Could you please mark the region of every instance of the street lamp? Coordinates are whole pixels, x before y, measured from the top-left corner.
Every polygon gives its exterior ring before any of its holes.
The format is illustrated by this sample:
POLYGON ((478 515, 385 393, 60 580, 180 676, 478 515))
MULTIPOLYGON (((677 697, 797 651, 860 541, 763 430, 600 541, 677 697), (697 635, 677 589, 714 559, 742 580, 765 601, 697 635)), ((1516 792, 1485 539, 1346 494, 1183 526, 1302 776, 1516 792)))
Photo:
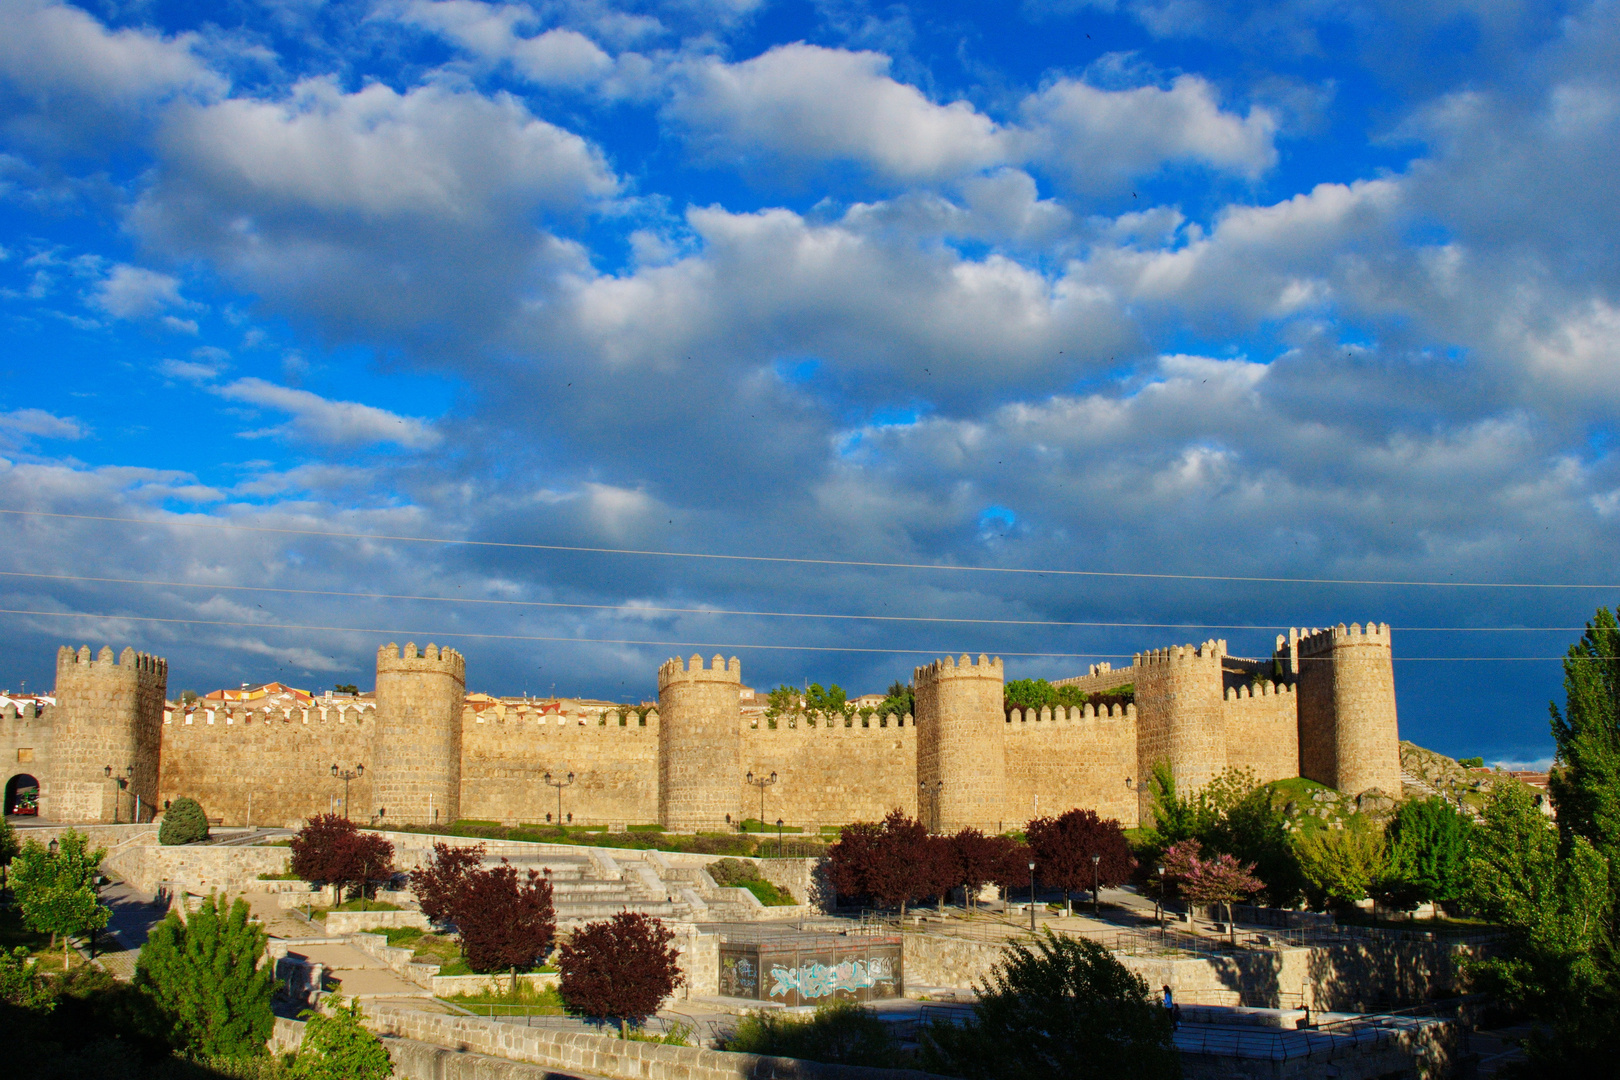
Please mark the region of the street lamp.
POLYGON ((543 779, 544 783, 556 789, 558 806, 557 815, 557 823, 560 828, 563 824, 562 801, 562 789, 575 781, 575 775, 571 770, 563 780, 553 780, 552 774, 548 771, 544 775, 543 779))
POLYGON ((782 836, 784 821, 782 818, 778 818, 776 822, 778 833, 778 856, 780 859, 783 855, 783 840, 782 836))
MULTIPOLYGON (((120 802, 119 794, 128 784, 132 780, 133 770, 133 765, 128 765, 125 771, 125 776, 116 778, 114 814, 114 824, 119 823, 120 802)), ((113 779, 113 768, 110 764, 103 767, 105 776, 109 779, 113 779)))
POLYGON ((1094 917, 1100 917, 1100 886, 1099 882, 1101 854, 1091 854, 1094 871, 1094 886, 1093 890, 1094 910, 1094 917))
POLYGON ((353 770, 341 770, 335 762, 331 767, 331 775, 335 778, 343 779, 345 785, 344 804, 346 820, 350 818, 349 787, 351 781, 363 775, 364 768, 363 764, 357 764, 353 770))
POLYGON ((1163 910, 1164 888, 1166 869, 1162 863, 1155 868, 1159 883, 1156 899, 1156 918, 1162 935, 1164 927, 1163 910))
POLYGON ((933 812, 930 832, 938 832, 940 825, 940 796, 945 782, 941 779, 935 781, 931 784, 927 781, 919 781, 919 791, 922 797, 921 802, 925 802, 931 790, 933 796, 933 812))
POLYGON ((1035 877, 1036 863, 1033 861, 1029 861, 1028 866, 1030 874, 1030 901, 1031 931, 1033 935, 1036 931, 1035 895, 1036 889, 1035 877))
POLYGON ((757 777, 750 771, 746 774, 745 781, 749 784, 758 788, 760 793, 760 809, 759 820, 763 829, 765 823, 764 810, 765 791, 767 787, 775 784, 778 780, 778 774, 774 771, 767 777, 757 777))

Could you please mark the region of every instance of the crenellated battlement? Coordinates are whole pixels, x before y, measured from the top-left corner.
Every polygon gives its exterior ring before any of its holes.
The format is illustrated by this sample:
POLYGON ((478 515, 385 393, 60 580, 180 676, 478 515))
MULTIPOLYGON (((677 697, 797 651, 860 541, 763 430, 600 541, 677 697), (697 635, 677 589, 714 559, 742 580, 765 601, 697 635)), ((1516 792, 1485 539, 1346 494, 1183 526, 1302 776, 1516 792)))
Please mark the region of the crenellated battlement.
POLYGON ((748 726, 748 731, 762 734, 775 733, 802 732, 809 736, 819 734, 859 733, 866 734, 888 731, 904 731, 915 732, 916 725, 911 713, 901 716, 891 713, 884 716, 874 715, 866 720, 856 716, 852 718, 838 718, 837 722, 827 722, 787 724, 779 722, 774 728, 763 722, 748 726))
POLYGON ((512 707, 489 706, 478 711, 468 705, 463 708, 463 723, 491 726, 511 725, 518 730, 528 727, 579 733, 657 730, 660 720, 658 712, 655 708, 647 713, 644 722, 634 709, 543 712, 526 706, 512 707))
POLYGON ((677 657, 667 661, 658 669, 657 684, 660 691, 673 684, 683 682, 727 682, 741 685, 741 661, 734 656, 728 664, 720 654, 714 655, 710 668, 705 668, 702 656, 694 653, 688 663, 677 657))
POLYGON ((1135 704, 1105 705, 1100 708, 1088 703, 1070 708, 1043 706, 1038 710, 1033 708, 1026 710, 1014 709, 1007 712, 1007 723, 1015 726, 1012 730, 1024 730, 1033 724, 1072 724, 1105 720, 1136 720, 1135 704))
POLYGON ((116 659, 111 646, 104 646, 93 658, 89 646, 83 645, 76 650, 66 645, 59 647, 57 659, 57 676, 59 680, 65 676, 71 679, 76 675, 93 672, 133 672, 138 683, 167 683, 167 663, 165 659, 136 651, 131 647, 126 647, 116 659))
POLYGON ((925 683, 934 683, 945 679, 980 678, 1004 680, 1003 662, 1000 657, 990 658, 985 654, 980 654, 975 662, 968 654, 963 654, 959 660, 948 655, 927 665, 914 669, 914 683, 919 686, 925 683))
POLYGON ((1151 650, 1133 655, 1133 666, 1139 668, 1155 668, 1189 666, 1213 661, 1217 663, 1227 655, 1227 643, 1225 639, 1211 639, 1198 646, 1187 644, 1151 650))
POLYGON ((1326 629, 1299 630, 1298 645, 1301 656, 1321 656, 1326 654, 1336 647, 1348 645, 1376 644, 1388 647, 1392 642, 1389 624, 1369 622, 1363 627, 1360 623, 1342 624, 1326 629))
POLYGON ((1246 686, 1226 687, 1225 700, 1231 701, 1280 696, 1294 697, 1297 689, 1291 684, 1266 681, 1256 686, 1246 686))
POLYGON ((465 685, 465 659, 458 651, 448 646, 441 648, 430 642, 421 652, 414 642, 407 642, 402 651, 397 644, 392 642, 379 648, 377 654, 377 672, 445 672, 465 685))
POLYGON ((276 723, 307 726, 329 724, 361 725, 375 718, 374 705, 345 704, 338 706, 282 706, 246 707, 239 703, 226 703, 218 706, 198 706, 191 709, 165 710, 163 723, 168 726, 231 727, 276 723))

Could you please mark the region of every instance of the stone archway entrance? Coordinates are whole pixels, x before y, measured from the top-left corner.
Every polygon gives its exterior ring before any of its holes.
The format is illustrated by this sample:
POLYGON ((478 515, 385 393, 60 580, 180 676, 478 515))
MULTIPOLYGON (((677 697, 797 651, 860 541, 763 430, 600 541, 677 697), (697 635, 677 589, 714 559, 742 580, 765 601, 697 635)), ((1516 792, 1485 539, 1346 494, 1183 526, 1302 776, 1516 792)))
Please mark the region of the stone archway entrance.
POLYGON ((15 815, 36 816, 37 812, 38 780, 30 774, 22 773, 11 777, 6 784, 4 792, 4 814, 8 816, 15 815))

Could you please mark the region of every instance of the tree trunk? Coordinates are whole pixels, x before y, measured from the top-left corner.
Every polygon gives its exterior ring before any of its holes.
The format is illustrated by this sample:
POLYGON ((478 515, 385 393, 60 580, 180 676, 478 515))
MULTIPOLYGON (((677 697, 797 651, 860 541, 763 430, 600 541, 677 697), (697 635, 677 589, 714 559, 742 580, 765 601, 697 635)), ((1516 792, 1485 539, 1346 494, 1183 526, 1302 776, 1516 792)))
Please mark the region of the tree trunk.
POLYGON ((64 949, 64 974, 68 971, 70 966, 69 959, 70 937, 67 933, 63 933, 62 938, 64 949))
POLYGON ((621 1040, 627 1040, 627 1021, 625 1018, 621 1017, 619 1021, 621 1040))
POLYGON ((515 964, 511 968, 511 993, 515 1001, 518 993, 517 974, 515 964))

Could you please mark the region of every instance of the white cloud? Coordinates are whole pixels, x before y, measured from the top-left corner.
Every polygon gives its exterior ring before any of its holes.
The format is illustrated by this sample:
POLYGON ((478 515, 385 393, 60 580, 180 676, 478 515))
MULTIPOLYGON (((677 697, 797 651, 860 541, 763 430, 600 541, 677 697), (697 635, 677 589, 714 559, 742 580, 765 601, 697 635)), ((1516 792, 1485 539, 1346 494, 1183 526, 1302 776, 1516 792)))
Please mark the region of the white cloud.
POLYGON ((537 33, 535 10, 517 4, 489 4, 471 0, 413 0, 397 10, 400 21, 434 31, 489 63, 509 63, 518 75, 536 85, 582 87, 599 82, 614 71, 614 59, 587 36, 572 28, 556 27, 537 33))
POLYGON ((730 64, 714 58, 693 61, 685 68, 669 110, 669 115, 694 131, 699 145, 714 156, 742 157, 751 165, 815 166, 830 161, 854 161, 887 178, 905 180, 947 178, 991 166, 1003 160, 1002 135, 994 122, 963 100, 938 106, 916 88, 889 77, 890 58, 878 52, 838 50, 800 43, 780 46, 745 62, 730 64))
POLYGON ((159 362, 157 369, 163 376, 189 382, 207 382, 218 376, 222 367, 220 364, 195 361, 187 361, 169 358, 159 362))
POLYGON ((568 209, 616 191, 616 182, 599 155, 584 139, 533 117, 517 99, 502 94, 492 98, 431 83, 401 94, 378 82, 345 94, 332 79, 318 78, 300 82, 285 102, 239 99, 180 110, 162 137, 162 150, 171 168, 212 190, 198 193, 266 214, 306 211, 333 214, 355 213, 368 218, 414 215, 482 225, 516 202, 568 209))
POLYGON ((75 418, 63 418, 38 408, 23 408, 0 414, 0 433, 14 438, 18 436, 49 439, 77 440, 85 437, 90 431, 83 423, 75 418))
POLYGON ((330 400, 308 391, 280 386, 257 378, 243 378, 217 388, 214 392, 224 398, 289 413, 293 419, 280 432, 291 437, 329 445, 361 445, 391 443, 409 449, 427 449, 439 444, 441 437, 426 421, 358 403, 330 400))
POLYGON ((1275 164, 1278 155, 1273 144, 1277 123, 1269 111, 1255 106, 1245 117, 1222 110, 1213 86, 1197 75, 1180 75, 1166 88, 1143 86, 1121 90, 1102 89, 1077 80, 1061 79, 1026 99, 1020 109, 1026 125, 1020 139, 1026 157, 1044 165, 1068 187, 1084 191, 1112 190, 1132 177, 1150 174, 1166 163, 1189 162, 1254 179, 1275 164))
POLYGON ((187 308, 196 306, 181 296, 179 280, 173 276, 126 264, 116 264, 105 279, 97 285, 92 295, 92 303, 115 318, 132 319, 153 316, 170 308, 187 308))
POLYGON ((223 80, 204 66, 191 50, 199 38, 193 33, 170 38, 137 29, 109 30, 89 14, 68 4, 39 0, 0 0, 0 24, 6 27, 0 38, 0 77, 29 95, 44 98, 63 94, 89 98, 111 105, 126 106, 185 87, 213 93, 223 89, 223 80))

